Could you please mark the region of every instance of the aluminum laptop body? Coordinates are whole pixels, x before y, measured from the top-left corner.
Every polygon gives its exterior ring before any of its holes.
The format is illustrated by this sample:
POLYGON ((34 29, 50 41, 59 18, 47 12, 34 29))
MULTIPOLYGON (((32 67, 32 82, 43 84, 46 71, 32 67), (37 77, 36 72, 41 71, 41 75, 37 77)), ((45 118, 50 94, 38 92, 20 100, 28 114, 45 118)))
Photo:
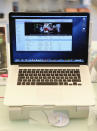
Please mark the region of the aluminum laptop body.
POLYGON ((90 77, 88 65, 88 60, 89 26, 89 13, 10 13, 9 16, 10 41, 10 55, 11 65, 9 66, 8 83, 7 88, 5 93, 5 97, 4 104, 10 106, 44 106, 48 105, 59 106, 87 106, 94 105, 94 99, 93 86, 92 88, 90 77), (76 71, 80 73, 80 79, 78 83, 74 82, 71 78, 70 74, 66 76, 65 75, 70 69, 70 72, 76 71), (35 76, 34 84, 32 79, 34 73, 38 71, 39 73, 43 72, 53 72, 51 78, 48 73, 43 76, 39 75, 35 76), (26 73, 25 79, 20 81, 19 76, 23 78, 22 73, 26 71, 32 71, 28 77, 26 73), (61 71, 60 76, 56 73, 54 77, 53 73, 57 71, 61 71), (67 84, 67 77, 70 80, 67 84), (55 82, 55 79, 58 79, 58 82, 55 82), (47 77, 47 81, 43 80, 47 77), (64 76, 64 80, 60 80, 63 78, 64 76), (31 78, 26 81, 27 78, 31 78))

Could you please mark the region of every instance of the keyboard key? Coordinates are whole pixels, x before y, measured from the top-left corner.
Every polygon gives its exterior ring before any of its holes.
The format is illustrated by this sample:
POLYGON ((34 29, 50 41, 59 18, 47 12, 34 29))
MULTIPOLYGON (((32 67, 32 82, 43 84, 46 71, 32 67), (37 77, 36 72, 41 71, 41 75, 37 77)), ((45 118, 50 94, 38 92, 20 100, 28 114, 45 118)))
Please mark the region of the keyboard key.
POLYGON ((68 85, 68 83, 66 82, 64 82, 64 85, 68 85))
POLYGON ((75 83, 74 81, 73 85, 77 85, 76 81, 75 83))
POLYGON ((23 82, 22 81, 22 85, 25 85, 27 83, 23 82))
POLYGON ((26 82, 26 85, 30 85, 30 82, 26 82))
POLYGON ((59 85, 63 85, 64 83, 63 82, 59 82, 59 85))
POLYGON ((17 85, 21 85, 21 82, 17 82, 17 85))
POLYGON ((77 84, 81 86, 83 84, 79 83, 77 84))
POLYGON ((58 85, 58 83, 56 82, 37 82, 36 85, 58 85))
POLYGON ((31 82, 31 85, 35 85, 35 82, 31 82))
POLYGON ((69 85, 74 85, 71 83, 69 83, 69 85))

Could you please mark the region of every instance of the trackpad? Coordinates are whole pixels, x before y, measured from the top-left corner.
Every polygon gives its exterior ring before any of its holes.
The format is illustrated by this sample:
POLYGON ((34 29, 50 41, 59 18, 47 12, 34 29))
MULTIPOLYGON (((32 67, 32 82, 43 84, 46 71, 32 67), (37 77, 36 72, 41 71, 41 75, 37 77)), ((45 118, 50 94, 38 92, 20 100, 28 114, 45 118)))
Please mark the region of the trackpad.
POLYGON ((52 87, 45 87, 37 88, 37 99, 38 97, 39 101, 41 101, 45 102, 49 104, 49 103, 52 104, 50 103, 54 104, 52 103, 58 103, 62 101, 63 99, 63 90, 60 88, 56 88, 55 86, 55 88, 51 86, 52 87))

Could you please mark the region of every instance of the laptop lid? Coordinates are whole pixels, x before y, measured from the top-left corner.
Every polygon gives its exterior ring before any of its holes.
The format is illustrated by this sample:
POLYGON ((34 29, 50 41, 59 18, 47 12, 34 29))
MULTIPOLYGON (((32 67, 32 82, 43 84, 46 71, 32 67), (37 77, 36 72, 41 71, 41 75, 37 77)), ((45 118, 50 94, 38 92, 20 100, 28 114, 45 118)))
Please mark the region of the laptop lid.
POLYGON ((88 60, 88 47, 89 27, 89 14, 87 13, 10 13, 9 16, 10 39, 10 48, 11 60, 11 64, 21 64, 44 63, 49 63, 78 64, 87 64, 88 60))

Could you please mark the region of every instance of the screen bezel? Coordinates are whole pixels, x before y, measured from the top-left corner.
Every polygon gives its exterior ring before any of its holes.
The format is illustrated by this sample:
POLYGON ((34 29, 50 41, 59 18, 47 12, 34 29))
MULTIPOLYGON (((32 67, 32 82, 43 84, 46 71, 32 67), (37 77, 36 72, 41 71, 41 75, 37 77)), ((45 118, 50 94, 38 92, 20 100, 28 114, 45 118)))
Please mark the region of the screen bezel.
MULTIPOLYGON (((9 15, 9 27, 10 41, 10 61, 12 65, 27 64, 63 64, 61 65, 66 64, 74 64, 87 65, 88 63, 88 50, 89 36, 89 26, 90 14, 85 12, 86 13, 32 13, 18 12, 10 12, 9 15), (67 63, 63 62, 58 63, 60 62, 47 62, 49 63, 45 62, 14 62, 13 59, 13 54, 12 43, 13 45, 12 41, 12 37, 13 29, 11 25, 13 21, 12 15, 13 16, 25 16, 23 18, 27 16, 30 16, 28 15, 33 16, 87 16, 87 44, 86 42, 87 46, 87 49, 85 59, 86 61, 82 63, 78 62, 74 63, 76 62, 65 62, 67 63)), ((14 29, 15 31, 15 28, 14 29)))

